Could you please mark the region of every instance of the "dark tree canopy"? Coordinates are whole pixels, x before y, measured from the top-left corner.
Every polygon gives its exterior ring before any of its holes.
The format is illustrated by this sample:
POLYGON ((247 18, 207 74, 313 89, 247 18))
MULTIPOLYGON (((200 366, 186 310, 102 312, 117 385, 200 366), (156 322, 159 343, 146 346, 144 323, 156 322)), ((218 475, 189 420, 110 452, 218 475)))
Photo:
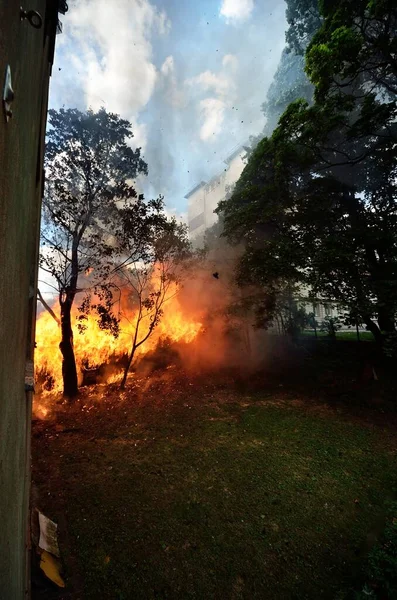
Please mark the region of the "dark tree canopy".
POLYGON ((312 99, 314 89, 305 72, 305 67, 304 58, 300 55, 284 50, 281 56, 280 62, 266 96, 266 100, 262 106, 262 111, 266 119, 266 123, 264 131, 264 135, 270 135, 277 124, 279 119, 290 103, 299 98, 306 99, 309 103, 312 99))
POLYGON ((318 0, 287 0, 286 16, 289 27, 286 33, 287 48, 289 52, 297 54, 303 55, 307 46, 316 32, 320 27, 322 23, 322 18, 320 14, 318 0))
POLYGON ((241 285, 258 285, 262 290, 262 307, 270 322, 279 298, 292 286, 298 285, 308 290, 311 295, 338 302, 352 315, 364 322, 380 341, 383 333, 394 332, 397 313, 397 241, 396 137, 397 105, 391 93, 395 66, 394 39, 388 29, 395 21, 395 6, 386 2, 356 3, 342 2, 322 4, 323 24, 308 46, 306 53, 306 68, 315 86, 315 102, 312 106, 303 100, 293 101, 285 111, 271 137, 264 138, 252 153, 231 197, 219 205, 224 219, 224 233, 231 242, 244 244, 245 250, 239 265, 238 278, 241 285), (371 39, 371 33, 377 32, 377 39, 371 39), (358 35, 357 27, 365 30, 358 35))
POLYGON ((397 93, 397 6, 394 0, 323 0, 320 5, 324 23, 311 41, 306 53, 307 71, 311 80, 316 87, 316 94, 319 99, 324 98, 331 90, 357 90, 382 94, 390 97, 397 93))
POLYGON ((126 208, 141 201, 132 183, 139 173, 147 174, 147 165, 141 157, 140 149, 133 150, 127 142, 133 137, 130 123, 102 109, 95 114, 92 110, 82 113, 76 109, 50 110, 45 162, 47 183, 43 203, 42 253, 40 261, 41 267, 49 272, 56 279, 61 297, 76 293, 78 276, 90 270, 100 269, 106 256, 112 253, 113 243, 107 227, 118 210, 118 205, 123 202, 126 208))
POLYGON ((261 137, 271 135, 279 119, 290 103, 298 99, 303 99, 311 103, 313 98, 314 88, 305 71, 304 50, 322 23, 319 14, 316 1, 305 1, 288 0, 286 12, 287 21, 289 26, 286 32, 286 46, 282 53, 278 66, 266 95, 266 99, 261 107, 266 120, 262 135, 251 137, 251 146, 255 146, 261 137))

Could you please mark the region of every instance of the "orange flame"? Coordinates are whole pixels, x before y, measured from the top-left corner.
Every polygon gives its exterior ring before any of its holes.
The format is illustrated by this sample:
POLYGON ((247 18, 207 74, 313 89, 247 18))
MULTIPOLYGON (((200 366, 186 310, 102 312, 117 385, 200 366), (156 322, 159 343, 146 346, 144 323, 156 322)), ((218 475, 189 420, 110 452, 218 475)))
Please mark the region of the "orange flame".
MULTIPOLYGON (((136 314, 132 311, 125 310, 120 323, 120 335, 115 339, 110 333, 99 328, 95 315, 89 314, 84 324, 86 328, 82 334, 78 332, 76 319, 79 314, 75 305, 72 310, 72 321, 75 325, 74 330, 74 346, 77 368, 81 372, 83 364, 87 364, 92 368, 108 363, 111 357, 120 357, 131 351, 132 342, 136 321, 136 314)), ((182 341, 186 343, 192 342, 203 327, 200 323, 188 317, 178 301, 176 284, 174 289, 169 292, 170 299, 163 304, 163 314, 159 323, 150 336, 137 350, 137 355, 145 354, 155 348, 160 339, 167 337, 176 342, 182 341)), ((35 359, 36 373, 44 372, 53 379, 54 386, 52 391, 62 391, 62 357, 59 349, 60 337, 60 329, 53 317, 45 310, 37 319, 36 328, 36 344, 35 359)), ((149 317, 141 321, 138 340, 143 338, 149 325, 149 317)), ((59 318, 59 307, 57 303, 51 308, 59 318)))

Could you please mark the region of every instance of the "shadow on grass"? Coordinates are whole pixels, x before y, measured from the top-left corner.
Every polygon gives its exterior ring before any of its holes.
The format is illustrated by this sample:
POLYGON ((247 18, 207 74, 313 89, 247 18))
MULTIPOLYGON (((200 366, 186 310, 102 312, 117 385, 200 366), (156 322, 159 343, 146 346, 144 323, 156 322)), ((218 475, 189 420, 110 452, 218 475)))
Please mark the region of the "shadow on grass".
POLYGON ((157 392, 142 405, 128 396, 123 402, 109 396, 109 402, 82 409, 81 405, 58 415, 56 424, 41 425, 34 440, 35 470, 34 482, 41 498, 41 507, 52 518, 65 521, 60 540, 66 567, 70 598, 101 599, 196 598, 326 598, 345 597, 360 581, 361 560, 382 529, 385 502, 392 497, 395 480, 395 462, 381 431, 339 418, 335 413, 299 407, 259 391, 252 395, 223 387, 197 389, 192 385, 161 398, 157 392))

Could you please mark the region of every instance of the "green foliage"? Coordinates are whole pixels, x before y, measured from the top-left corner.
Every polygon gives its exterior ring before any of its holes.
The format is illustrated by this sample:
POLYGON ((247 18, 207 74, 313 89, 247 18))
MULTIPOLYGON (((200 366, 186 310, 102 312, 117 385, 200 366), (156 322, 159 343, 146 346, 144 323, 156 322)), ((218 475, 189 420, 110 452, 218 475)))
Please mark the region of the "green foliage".
MULTIPOLYGON (((50 110, 45 160, 46 182, 43 204, 41 238, 40 268, 51 276, 57 289, 60 308, 62 368, 65 397, 76 398, 78 391, 78 380, 74 354, 71 312, 77 293, 85 290, 87 295, 97 290, 105 296, 96 305, 100 326, 116 331, 116 320, 110 313, 112 304, 109 299, 111 291, 108 279, 113 267, 112 261, 123 243, 122 239, 115 240, 119 223, 132 206, 136 207, 136 215, 144 213, 146 218, 139 222, 142 227, 134 233, 139 248, 144 251, 147 238, 148 223, 162 208, 157 201, 148 206, 129 182, 141 173, 147 173, 147 166, 141 157, 139 148, 133 151, 129 142, 133 136, 130 123, 102 108, 97 112, 90 110, 84 113, 74 109, 50 110), (142 238, 141 231, 146 232, 142 238)), ((84 332, 84 323, 79 319, 79 331, 84 332)))
POLYGON ((161 210, 161 204, 154 202, 145 205, 143 196, 139 196, 133 186, 127 184, 127 180, 134 180, 139 173, 147 173, 147 166, 141 157, 140 149, 132 150, 128 142, 133 136, 130 123, 102 108, 96 113, 91 110, 83 113, 76 109, 50 110, 45 160, 46 186, 43 203, 41 267, 55 279, 61 297, 68 297, 73 302, 78 286, 78 279, 91 272, 91 282, 102 284, 109 259, 118 247, 114 242, 115 224, 122 213, 124 221, 134 206, 134 225, 141 224, 138 238, 142 239, 148 220, 161 210), (123 209, 119 210, 119 203, 123 203, 123 209))
POLYGON ((267 93, 266 100, 262 106, 262 111, 267 120, 263 134, 267 136, 271 135, 279 119, 290 103, 300 98, 304 99, 309 102, 312 101, 314 89, 305 72, 304 56, 290 52, 285 49, 282 54, 280 61, 272 82, 267 93))
MULTIPOLYGON (((394 332, 397 306, 397 164, 395 148, 397 139, 397 104, 390 96, 382 93, 382 87, 389 83, 395 66, 393 55, 389 55, 379 80, 371 87, 372 71, 357 65, 364 50, 374 61, 378 42, 369 40, 369 28, 377 32, 388 24, 394 28, 395 9, 388 3, 364 8, 362 3, 341 2, 336 5, 324 2, 322 6, 323 24, 309 45, 306 54, 306 68, 316 86, 316 102, 312 105, 303 99, 296 100, 287 107, 272 135, 261 140, 251 154, 231 197, 219 205, 224 219, 224 233, 230 242, 244 245, 245 250, 237 271, 239 285, 258 285, 273 300, 266 305, 275 314, 278 298, 289 285, 306 285, 316 295, 342 305, 355 320, 366 325, 379 341, 384 334, 394 332), (368 27, 363 33, 356 23, 364 23, 368 27)), ((301 10, 304 4, 296 3, 293 10, 301 10)), ((385 41, 387 49, 391 48, 390 35, 385 41)))
POLYGON ((315 317, 315 313, 314 312, 310 312, 308 313, 307 314, 307 326, 315 330, 318 328, 318 323, 315 317))
POLYGON ((289 52, 299 54, 304 54, 305 49, 315 33, 321 26, 322 22, 322 18, 319 11, 318 0, 287 0, 286 16, 289 27, 286 33, 287 48, 289 52))
POLYGON ((77 392, 77 379, 73 347, 73 334, 70 313, 77 294, 84 293, 77 326, 80 333, 85 332, 85 315, 90 311, 96 311, 99 327, 117 335, 119 331, 119 314, 113 314, 113 306, 120 296, 120 284, 129 292, 138 308, 138 318, 132 352, 149 337, 162 316, 162 306, 167 296, 167 290, 176 279, 176 264, 190 253, 186 228, 165 214, 163 197, 147 200, 135 190, 135 178, 141 174, 147 174, 147 166, 141 156, 140 148, 131 149, 132 130, 129 122, 102 108, 97 112, 90 110, 84 113, 74 109, 50 110, 45 163, 47 179, 43 205, 41 268, 52 276, 56 283, 61 307, 62 342, 69 353, 64 362, 69 361, 74 396, 77 392), (138 326, 144 316, 149 326, 138 337, 138 326), (157 275, 157 288, 151 281, 157 275))
MULTIPOLYGON (((136 254, 136 242, 122 247, 121 262, 115 267, 116 275, 128 296, 130 306, 135 308, 133 320, 121 310, 120 316, 128 321, 134 329, 127 362, 125 366, 121 387, 125 387, 128 374, 138 348, 146 342, 160 322, 163 315, 164 304, 172 298, 181 280, 182 264, 190 255, 190 247, 187 237, 186 227, 173 219, 169 219, 163 214, 163 219, 156 222, 149 245, 144 254, 136 254)), ((129 230, 132 240, 134 231, 129 230)))
MULTIPOLYGON (((317 88, 317 90, 322 90, 331 86, 335 72, 340 73, 342 78, 347 77, 346 61, 352 60, 358 54, 363 42, 363 40, 360 34, 345 26, 341 26, 333 31, 327 44, 320 41, 317 43, 314 41, 307 53, 306 58, 307 72, 312 82, 317 88)), ((314 40, 321 39, 319 34, 314 40)))
POLYGON ((310 42, 306 54, 306 69, 311 81, 316 85, 316 97, 321 101, 331 92, 348 89, 354 93, 363 88, 363 84, 367 84, 366 90, 377 90, 392 101, 397 89, 397 63, 395 58, 397 49, 396 29, 397 25, 397 5, 387 0, 358 0, 354 2, 347 0, 323 0, 321 7, 323 23, 310 42))
POLYGON ((383 347, 384 352, 387 357, 391 359, 396 359, 397 355, 397 333, 395 332, 388 332, 385 337, 383 347))
POLYGON ((307 314, 304 308, 298 306, 296 302, 293 302, 286 320, 285 328, 286 332, 293 338, 296 338, 309 324, 309 319, 307 314))
POLYGON ((314 88, 305 71, 304 51, 314 34, 320 27, 322 23, 316 0, 287 0, 286 18, 289 26, 286 33, 286 46, 282 53, 277 69, 266 95, 266 99, 261 108, 266 120, 262 135, 250 137, 251 147, 247 149, 247 156, 249 156, 253 149, 263 136, 270 136, 276 126, 279 119, 290 103, 301 98, 311 103, 313 99, 314 88))
POLYGON ((142 195, 138 195, 132 182, 139 174, 147 174, 147 166, 141 157, 139 148, 133 150, 128 142, 133 136, 130 123, 104 109, 82 113, 76 109, 49 111, 49 129, 47 137, 46 160, 47 184, 43 205, 42 250, 39 265, 55 278, 60 295, 74 296, 77 292, 85 291, 86 297, 81 307, 83 314, 88 308, 97 310, 100 326, 114 329, 115 324, 108 314, 112 304, 113 275, 120 270, 119 265, 125 266, 139 262, 151 263, 175 256, 181 257, 188 249, 186 227, 165 216, 163 197, 146 201, 142 195), (94 293, 99 301, 93 304, 88 299, 94 293))
POLYGON ((368 556, 366 572, 366 583, 362 591, 356 594, 357 600, 363 600, 368 597, 381 600, 382 599, 391 600, 397 596, 397 502, 391 503, 387 522, 380 541, 373 547, 368 556))
POLYGON ((333 339, 336 339, 336 334, 339 329, 341 329, 342 326, 338 317, 336 317, 326 316, 323 320, 321 324, 320 330, 323 331, 327 332, 328 336, 333 339))

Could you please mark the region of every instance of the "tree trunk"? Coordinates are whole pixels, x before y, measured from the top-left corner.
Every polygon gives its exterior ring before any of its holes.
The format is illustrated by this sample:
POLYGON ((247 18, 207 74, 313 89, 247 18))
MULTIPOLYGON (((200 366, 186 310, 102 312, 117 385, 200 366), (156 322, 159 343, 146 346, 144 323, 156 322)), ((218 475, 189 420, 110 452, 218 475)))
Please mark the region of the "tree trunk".
POLYGON ((124 371, 122 380, 120 385, 120 389, 124 390, 129 370, 131 366, 136 350, 149 336, 151 331, 149 329, 148 335, 144 338, 138 343, 138 333, 142 316, 142 308, 141 299, 140 297, 139 311, 136 323, 134 335, 132 345, 131 352, 128 358, 127 364, 124 371))
POLYGON ((243 332, 245 348, 247 352, 248 356, 252 355, 251 354, 251 348, 250 335, 250 331, 248 327, 247 323, 244 323, 243 328, 243 332))
POLYGON ((125 389, 125 386, 130 367, 131 367, 132 361, 133 360, 136 348, 134 344, 130 354, 128 358, 127 364, 124 370, 123 376, 122 380, 120 384, 120 389, 125 389))
POLYGON ((390 333, 395 332, 395 326, 393 318, 391 318, 389 313, 388 311, 384 309, 380 309, 378 312, 378 322, 381 332, 390 333))
POLYGON ((371 318, 365 318, 364 316, 363 320, 368 330, 372 333, 374 337, 376 342, 381 346, 382 342, 382 335, 381 331, 377 325, 373 322, 371 318))
POLYGON ((61 336, 60 349, 63 357, 62 362, 63 390, 64 396, 70 400, 72 400, 76 398, 78 394, 78 382, 76 364, 73 343, 73 332, 71 322, 71 314, 72 302, 67 297, 66 300, 61 303, 61 336))

